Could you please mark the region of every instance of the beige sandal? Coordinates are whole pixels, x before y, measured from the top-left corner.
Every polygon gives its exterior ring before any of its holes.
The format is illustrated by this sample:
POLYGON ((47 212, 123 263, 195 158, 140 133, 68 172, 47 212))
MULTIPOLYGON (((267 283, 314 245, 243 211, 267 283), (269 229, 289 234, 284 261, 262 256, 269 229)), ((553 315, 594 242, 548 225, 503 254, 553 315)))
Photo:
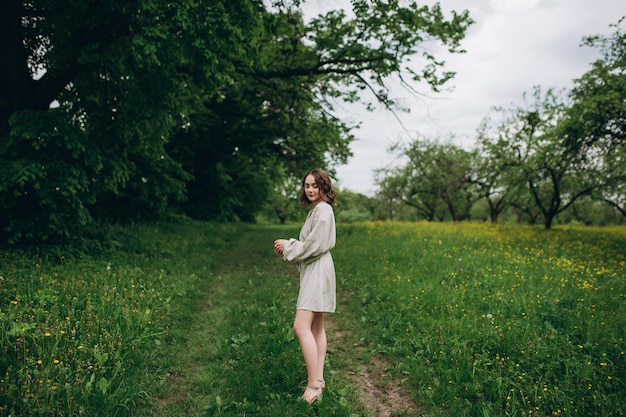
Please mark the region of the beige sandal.
POLYGON ((305 396, 306 392, 303 394, 301 398, 305 401, 306 401, 310 404, 314 403, 316 401, 321 401, 322 397, 322 386, 317 386, 307 385, 305 388, 319 391, 318 394, 308 398, 305 396))

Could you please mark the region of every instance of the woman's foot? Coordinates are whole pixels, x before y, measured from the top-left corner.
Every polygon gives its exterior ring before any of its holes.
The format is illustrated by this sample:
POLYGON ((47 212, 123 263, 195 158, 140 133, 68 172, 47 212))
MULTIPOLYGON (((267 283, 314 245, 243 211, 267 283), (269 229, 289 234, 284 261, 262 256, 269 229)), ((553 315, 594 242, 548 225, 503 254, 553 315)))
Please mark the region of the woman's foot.
POLYGON ((316 401, 317 401, 321 400, 322 394, 322 386, 317 386, 307 385, 304 393, 302 397, 302 399, 306 401, 310 404, 316 401))

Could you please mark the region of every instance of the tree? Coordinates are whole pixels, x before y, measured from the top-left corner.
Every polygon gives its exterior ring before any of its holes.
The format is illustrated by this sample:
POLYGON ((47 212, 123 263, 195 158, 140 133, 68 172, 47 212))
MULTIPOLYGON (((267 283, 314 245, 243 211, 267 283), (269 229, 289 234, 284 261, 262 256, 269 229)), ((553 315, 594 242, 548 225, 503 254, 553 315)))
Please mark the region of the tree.
POLYGON ((532 216, 532 208, 528 205, 529 200, 542 213, 545 229, 550 229, 556 216, 567 209, 578 199, 606 186, 612 181, 612 176, 607 177, 608 172, 603 167, 604 150, 600 147, 588 148, 594 152, 594 158, 583 157, 571 148, 564 139, 562 123, 566 109, 559 96, 552 90, 548 90, 544 95, 539 87, 535 87, 531 97, 533 101, 530 104, 524 94, 525 107, 520 106, 509 111, 499 109, 503 114, 501 123, 496 131, 496 137, 491 138, 492 152, 500 158, 500 166, 506 167, 506 173, 502 176, 506 186, 516 188, 523 182, 529 194, 516 192, 516 197, 510 203, 518 209, 532 216))
POLYGON ((567 144, 573 152, 577 152, 582 160, 588 161, 601 159, 601 163, 605 172, 606 184, 597 195, 602 200, 619 211, 622 215, 626 215, 626 199, 625 195, 626 173, 623 168, 626 161, 626 87, 626 36, 621 27, 624 22, 624 16, 615 24, 611 25, 616 31, 610 36, 589 36, 584 39, 584 45, 598 48, 603 56, 593 63, 591 69, 574 82, 574 87, 570 94, 572 105, 567 111, 563 126, 563 132, 567 144))
POLYGON ((301 180, 291 176, 281 183, 275 184, 270 196, 265 204, 263 213, 268 220, 273 221, 278 220, 280 224, 285 224, 289 220, 302 222, 302 208, 299 201, 299 193, 302 188, 301 180))
POLYGON ((169 3, 160 1, 115 3, 94 1, 47 1, 22 2, 11 0, 0 5, 3 35, 0 50, 4 59, 0 72, 0 204, 3 213, 0 224, 8 239, 42 241, 76 234, 95 217, 148 217, 162 214, 169 204, 184 199, 185 182, 189 177, 163 149, 172 131, 185 123, 184 115, 194 103, 195 87, 202 86, 201 95, 217 96, 221 86, 231 82, 233 51, 238 51, 257 19, 253 2, 227 1, 169 3), (64 169, 57 169, 59 161, 66 161, 64 169), (58 102, 58 109, 49 109, 52 102, 58 102))
POLYGON ((593 194, 599 196, 600 201, 602 201, 618 211, 622 216, 626 217, 626 142, 616 145, 604 155, 603 161, 603 169, 606 173, 606 185, 593 194))
POLYGON ((437 219, 443 220, 446 210, 454 221, 469 219, 472 205, 476 200, 477 195, 473 186, 469 180, 471 172, 470 153, 451 144, 440 144, 433 142, 416 140, 407 147, 397 147, 406 160, 404 164, 386 171, 378 181, 379 187, 384 188, 384 193, 388 194, 393 191, 402 202, 416 210, 419 216, 429 221, 437 219))
POLYGON ((338 204, 336 210, 336 215, 337 221, 346 223, 373 220, 375 209, 375 205, 373 199, 360 193, 356 193, 346 189, 337 189, 338 198, 338 204))
MULTIPOLYGON (((0 134, 3 142, 0 151, 0 201, 3 211, 16 210, 22 203, 12 201, 28 191, 31 204, 39 205, 73 168, 79 170, 80 192, 66 191, 71 197, 38 214, 37 224, 44 225, 55 212, 72 208, 82 214, 77 225, 61 219, 53 231, 34 232, 33 239, 45 239, 54 234, 68 236, 95 219, 159 217, 173 208, 204 218, 252 220, 281 172, 300 177, 303 166, 323 166, 332 171, 333 164, 345 162, 353 135, 333 114, 336 102, 362 100, 368 91, 375 101, 392 108, 395 100, 387 94, 386 82, 395 75, 414 88, 422 82, 436 91, 454 75, 421 44, 435 40, 453 52, 462 52, 459 45, 471 21, 466 11, 445 19, 438 5, 419 7, 415 2, 383 1, 352 1, 353 15, 337 9, 304 24, 297 2, 276 2, 273 10, 254 0, 200 0, 174 3, 161 0, 121 2, 35 0, 27 2, 12 0, 0 5, 4 38, 0 48, 6 63, 0 69, 0 134), (71 169, 27 176, 18 184, 20 165, 10 164, 10 157, 25 161, 23 165, 42 166, 42 154, 19 144, 39 137, 52 140, 55 129, 70 132, 58 154, 80 147, 88 163, 72 165, 71 169), (49 113, 54 114, 35 134, 21 125, 49 113), (407 61, 420 56, 416 69, 408 68, 407 61), (58 102, 58 112, 48 109, 53 102, 58 102)), ((19 211, 2 217, 1 228, 17 237, 22 226, 19 211)))
MULTIPOLYGON (((351 155, 349 145, 353 139, 352 128, 334 116, 334 106, 341 100, 351 102, 370 97, 392 109, 395 101, 385 93, 387 78, 395 74, 402 77, 408 70, 402 68, 406 61, 418 53, 425 39, 438 39, 452 51, 459 51, 460 32, 464 32, 471 21, 466 13, 454 15, 450 22, 446 22, 439 7, 418 7, 413 2, 404 7, 398 2, 361 1, 352 3, 354 16, 349 17, 345 10, 333 10, 305 24, 297 3, 280 2, 275 13, 262 13, 262 28, 247 48, 246 61, 235 61, 236 77, 233 85, 225 89, 222 96, 199 107, 189 127, 176 136, 171 148, 173 153, 189 156, 181 160, 184 168, 195 177, 188 185, 188 199, 183 209, 192 216, 248 219, 255 213, 242 213, 250 208, 248 193, 236 191, 243 189, 241 179, 255 171, 263 173, 258 177, 277 181, 282 180, 277 171, 300 178, 304 167, 321 166, 332 172, 335 165, 345 163, 351 155), (212 191, 210 205, 206 191, 209 187, 212 191), (209 109, 209 118, 202 116, 209 109)), ((443 63, 436 60, 432 54, 424 53, 425 64, 423 73, 410 73, 416 82, 423 82, 436 90, 451 77, 451 73, 439 73, 443 63)), ((255 190, 270 190, 272 185, 258 180, 255 190)))
POLYGON ((397 220, 401 219, 399 213, 404 205, 402 198, 402 191, 404 187, 404 179, 396 175, 396 169, 388 169, 377 169, 375 175, 375 181, 378 188, 376 195, 376 201, 378 201, 378 206, 376 212, 376 218, 380 219, 397 220))
POLYGON ((572 104, 567 113, 567 119, 563 127, 563 133, 566 137, 567 143, 573 150, 583 154, 591 147, 596 146, 612 147, 626 142, 626 103, 624 99, 626 95, 626 36, 621 27, 625 20, 624 16, 615 24, 611 25, 616 31, 609 37, 597 35, 584 37, 583 45, 598 48, 603 57, 594 62, 591 69, 578 79, 574 80, 574 87, 570 93, 572 104))
POLYGON ((487 203, 489 210, 489 217, 492 224, 496 224, 500 215, 506 208, 514 203, 514 197, 518 195, 523 181, 519 176, 512 175, 511 166, 515 165, 515 155, 509 154, 511 150, 505 129, 498 130, 503 126, 496 126, 490 117, 485 117, 478 129, 478 145, 476 150, 473 154, 474 159, 472 173, 469 180, 477 186, 477 191, 487 203))

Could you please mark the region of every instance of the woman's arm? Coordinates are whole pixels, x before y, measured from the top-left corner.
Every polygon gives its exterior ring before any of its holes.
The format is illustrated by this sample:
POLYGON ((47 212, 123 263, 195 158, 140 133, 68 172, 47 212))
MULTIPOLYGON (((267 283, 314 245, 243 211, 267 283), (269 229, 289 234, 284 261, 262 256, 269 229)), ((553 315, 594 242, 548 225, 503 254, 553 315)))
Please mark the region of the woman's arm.
POLYGON ((283 258, 287 261, 297 262, 305 260, 309 258, 317 257, 329 251, 334 247, 335 241, 335 234, 332 208, 328 207, 327 210, 319 210, 313 220, 312 228, 303 240, 292 239, 286 240, 281 240, 278 245, 278 249, 282 249, 283 258))

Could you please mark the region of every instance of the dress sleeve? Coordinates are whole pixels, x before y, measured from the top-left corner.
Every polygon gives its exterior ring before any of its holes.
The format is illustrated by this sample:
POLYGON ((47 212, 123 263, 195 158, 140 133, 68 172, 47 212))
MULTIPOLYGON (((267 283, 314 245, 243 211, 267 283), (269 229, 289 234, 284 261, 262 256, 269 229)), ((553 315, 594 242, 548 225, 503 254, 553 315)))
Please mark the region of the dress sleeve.
POLYGON ((328 210, 320 210, 314 215, 310 232, 302 240, 290 239, 285 242, 283 253, 283 259, 287 261, 294 262, 304 261, 310 258, 318 257, 332 249, 335 243, 335 234, 332 208, 328 207, 328 210))

